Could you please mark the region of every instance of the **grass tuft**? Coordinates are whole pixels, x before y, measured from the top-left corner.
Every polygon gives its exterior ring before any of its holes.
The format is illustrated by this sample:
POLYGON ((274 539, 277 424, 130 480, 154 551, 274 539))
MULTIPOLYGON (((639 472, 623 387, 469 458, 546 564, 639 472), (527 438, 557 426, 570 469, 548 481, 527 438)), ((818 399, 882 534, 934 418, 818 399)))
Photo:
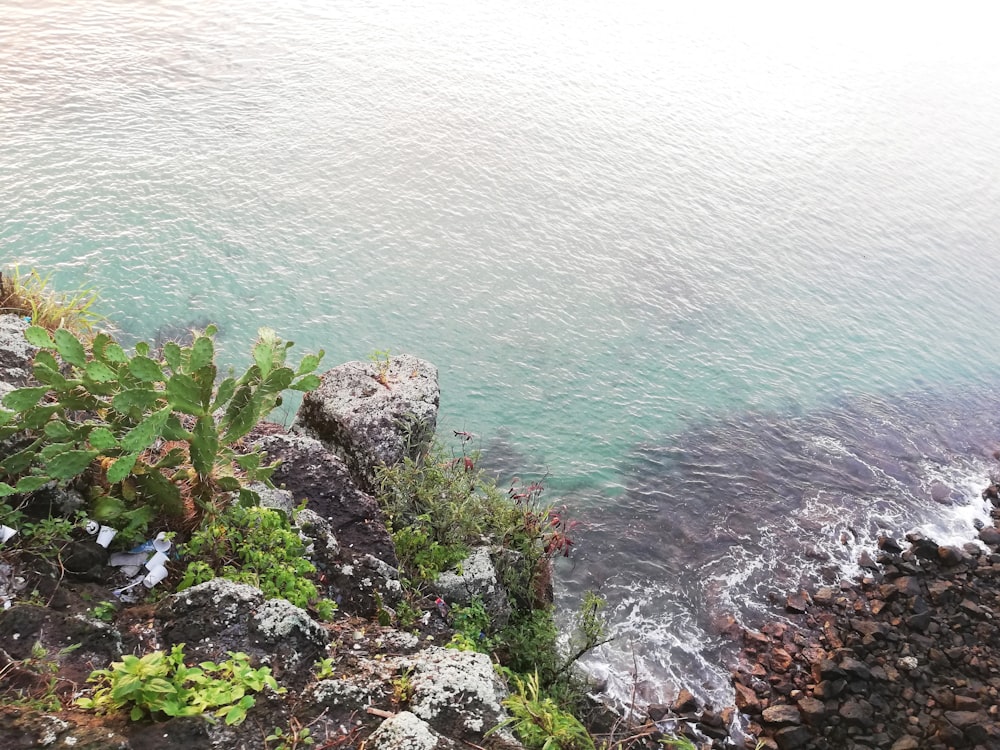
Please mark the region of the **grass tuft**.
POLYGON ((79 334, 88 334, 98 325, 105 322, 105 318, 93 309, 98 295, 89 289, 68 293, 55 292, 49 285, 51 274, 43 276, 33 269, 27 273, 22 273, 16 265, 12 270, 0 272, 0 313, 30 317, 31 323, 53 331, 63 327, 79 334))

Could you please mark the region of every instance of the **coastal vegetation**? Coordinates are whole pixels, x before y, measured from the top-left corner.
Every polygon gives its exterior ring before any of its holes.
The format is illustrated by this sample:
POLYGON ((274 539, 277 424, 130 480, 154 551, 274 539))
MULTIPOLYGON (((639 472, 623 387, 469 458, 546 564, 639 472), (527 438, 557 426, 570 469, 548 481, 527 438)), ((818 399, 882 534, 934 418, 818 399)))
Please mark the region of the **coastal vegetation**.
MULTIPOLYGON (((1 551, 24 566, 44 565, 60 583, 66 574, 65 551, 77 544, 84 521, 114 527, 118 550, 146 541, 152 528, 165 529, 185 562, 178 592, 219 577, 255 587, 268 599, 283 599, 327 622, 338 610, 296 524, 296 514, 258 506, 260 487, 270 487, 275 466, 247 437, 280 403, 285 390, 309 391, 321 383, 316 372, 324 353, 305 354, 296 366, 286 362, 292 344, 261 328, 243 374, 219 373, 213 327, 191 332, 189 341, 168 341, 158 348, 141 341, 128 351, 107 332, 98 331, 93 294, 57 295, 37 273, 0 275, 0 308, 29 320, 24 339, 37 349, 31 367, 32 382, 6 391, 0 403, 0 523, 19 532, 1 551), (53 492, 83 500, 67 511, 34 501, 53 492)), ((462 434, 461 451, 451 456, 441 445, 378 470, 376 494, 398 557, 401 595, 392 606, 379 600, 377 623, 419 633, 431 614, 447 622, 446 646, 488 655, 512 692, 503 702, 511 716, 491 731, 512 729, 529 750, 591 750, 598 746, 581 721, 586 686, 572 668, 581 656, 607 640, 600 597, 585 596, 567 647, 560 650, 551 593, 551 560, 572 550, 572 520, 542 500, 543 484, 514 482, 504 491, 478 468, 478 455, 465 450, 468 436, 462 434), (459 575, 476 549, 490 549, 503 601, 491 604, 478 597, 449 605, 437 593, 442 575, 459 575)), ((242 723, 260 691, 284 692, 267 667, 253 667, 247 654, 231 651, 227 660, 186 663, 184 645, 124 657, 90 673, 91 692, 73 701, 56 692, 58 660, 40 645, 30 658, 0 668, 0 691, 17 706, 76 707, 101 713, 127 712, 132 721, 195 715, 218 718, 233 726, 242 723), (3 686, 4 675, 14 669, 38 672, 44 667, 46 683, 28 690, 3 686)), ((310 729, 292 715, 285 729, 274 727, 264 744, 287 747, 309 744, 310 729)), ((392 681, 392 701, 403 709, 414 696, 410 671, 402 670, 392 681)), ((335 657, 317 659, 312 681, 330 680, 344 668, 335 657)), ((116 603, 101 600, 87 610, 96 621, 112 622, 123 613, 116 603)), ((388 351, 374 354, 378 383, 391 390, 388 351)), ((631 745, 609 738, 599 747, 623 750, 631 745)), ((29 600, 43 607, 47 602, 39 593, 29 600)))

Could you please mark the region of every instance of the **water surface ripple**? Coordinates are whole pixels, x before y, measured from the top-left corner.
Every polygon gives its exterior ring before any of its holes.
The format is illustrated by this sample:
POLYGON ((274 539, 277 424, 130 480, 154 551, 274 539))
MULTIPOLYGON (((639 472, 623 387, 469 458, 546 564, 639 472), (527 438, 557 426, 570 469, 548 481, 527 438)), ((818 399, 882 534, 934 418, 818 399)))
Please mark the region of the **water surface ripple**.
POLYGON ((980 416, 995 410, 1000 230, 1000 58, 988 9, 919 9, 906 5, 681 10, 639 0, 463 3, 456 0, 325 2, 7 0, 0 25, 0 261, 53 269, 55 283, 103 290, 105 311, 129 339, 162 337, 215 320, 228 362, 241 363, 258 325, 270 325, 305 348, 326 348, 333 360, 363 358, 374 349, 414 352, 441 366, 443 428, 474 431, 498 474, 546 475, 551 497, 586 520, 577 561, 561 569, 569 599, 589 585, 607 594, 622 638, 591 665, 609 672, 609 689, 627 692, 633 647, 640 656, 648 699, 670 693, 679 673, 698 674, 709 697, 724 701, 723 660, 710 634, 712 618, 727 610, 752 620, 768 607, 768 595, 810 572, 826 577, 850 564, 878 527, 934 524, 966 537, 997 425, 980 416), (947 486, 948 506, 927 499, 934 481, 947 486))

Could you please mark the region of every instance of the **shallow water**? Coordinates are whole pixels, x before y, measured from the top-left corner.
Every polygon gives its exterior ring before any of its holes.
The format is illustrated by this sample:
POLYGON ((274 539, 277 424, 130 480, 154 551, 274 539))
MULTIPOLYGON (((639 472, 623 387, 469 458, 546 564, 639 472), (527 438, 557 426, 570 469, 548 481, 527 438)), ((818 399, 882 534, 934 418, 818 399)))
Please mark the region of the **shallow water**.
POLYGON ((215 320, 229 362, 242 362, 258 325, 270 325, 305 349, 326 348, 331 362, 365 357, 376 348, 416 353, 442 369, 442 428, 473 431, 498 475, 545 476, 551 498, 583 518, 576 559, 560 568, 569 602, 583 586, 605 592, 622 637, 591 665, 613 664, 612 687, 625 696, 635 649, 649 700, 669 694, 678 674, 695 675, 707 696, 723 701, 723 655, 709 633, 712 617, 728 610, 752 620, 768 609, 768 593, 796 585, 805 570, 828 576, 844 572, 880 527, 945 526, 953 539, 967 538, 995 439, 1000 215, 1000 53, 988 35, 994 20, 948 6, 759 10, 678 10, 642 2, 377 2, 63 2, 4 2, 0 27, 0 260, 53 269, 56 284, 101 289, 105 311, 129 338, 154 338, 215 320), (951 487, 955 507, 929 499, 935 480, 951 487))

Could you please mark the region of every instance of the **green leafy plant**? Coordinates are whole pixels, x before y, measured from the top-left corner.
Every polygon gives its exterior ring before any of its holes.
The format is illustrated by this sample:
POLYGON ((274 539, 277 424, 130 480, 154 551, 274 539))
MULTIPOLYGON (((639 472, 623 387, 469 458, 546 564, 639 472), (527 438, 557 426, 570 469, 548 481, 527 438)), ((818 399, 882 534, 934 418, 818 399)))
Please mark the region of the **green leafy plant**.
POLYGON ((317 680, 322 680, 331 678, 335 675, 334 666, 334 658, 324 658, 314 664, 314 675, 317 680))
POLYGON ((110 601, 104 601, 96 604, 90 609, 90 613, 94 618, 105 622, 109 622, 113 621, 117 611, 115 604, 110 601))
POLYGON ((493 628, 490 618, 481 600, 477 597, 467 606, 456 606, 451 608, 451 625, 456 630, 446 647, 458 650, 467 651, 476 651, 487 654, 491 653, 494 647, 494 640, 489 635, 493 628))
POLYGON ((659 740, 659 744, 669 748, 674 748, 677 750, 697 750, 697 746, 688 738, 681 736, 674 736, 676 737, 663 738, 659 740))
POLYGON ((414 687, 411 679, 412 675, 412 668, 408 668, 395 677, 392 682, 393 693, 392 702, 397 705, 403 705, 408 703, 413 696, 414 691, 414 687))
POLYGON ((66 328, 83 333, 91 330, 105 319, 93 309, 98 297, 93 291, 82 290, 68 294, 55 292, 50 286, 51 274, 43 277, 35 270, 23 274, 16 265, 11 270, 0 274, 0 313, 21 315, 27 318, 34 324, 52 331, 58 328, 66 328))
POLYGON ((331 600, 321 598, 313 579, 316 573, 316 567, 304 557, 306 547, 284 514, 272 509, 236 505, 225 510, 193 534, 189 542, 181 547, 181 553, 191 559, 178 586, 179 591, 218 576, 257 587, 269 598, 282 598, 301 608, 312 607, 321 618, 330 619, 337 606, 331 600))
POLYGON ((229 659, 219 664, 206 661, 193 668, 184 665, 183 644, 178 644, 170 652, 156 651, 141 657, 129 655, 107 668, 93 671, 87 681, 96 685, 92 697, 79 698, 75 703, 82 708, 100 713, 106 713, 128 707, 130 719, 135 722, 147 716, 157 720, 166 717, 201 715, 206 713, 221 718, 229 725, 239 724, 245 719, 247 712, 255 703, 253 695, 267 687, 281 694, 285 689, 279 688, 268 667, 251 668, 247 654, 229 651, 229 659))
POLYGON ((536 672, 523 678, 514 676, 515 692, 503 701, 511 714, 509 718, 489 731, 488 735, 510 726, 528 750, 596 750, 593 741, 580 721, 562 709, 550 698, 541 696, 538 676, 536 672))
POLYGON ((390 350, 375 350, 369 355, 369 359, 374 363, 376 370, 375 378, 383 387, 390 388, 389 383, 388 374, 390 366, 390 350))
POLYGON ((275 726, 271 734, 264 739, 269 750, 295 750, 299 747, 313 745, 315 741, 310 728, 301 724, 296 718, 292 717, 287 731, 275 726))
POLYGON ((53 654, 39 642, 35 642, 29 654, 25 659, 9 661, 0 668, 0 704, 27 708, 40 711, 53 712, 59 711, 62 707, 57 688, 59 684, 59 658, 79 648, 79 643, 66 647, 53 654))
POLYGON ((53 481, 63 485, 79 480, 90 489, 92 517, 103 522, 126 522, 125 537, 144 529, 157 514, 192 516, 195 522, 219 509, 220 498, 235 492, 246 505, 257 499, 247 485, 255 481, 268 482, 274 467, 265 465, 260 451, 236 452, 237 443, 278 403, 285 389, 310 390, 320 383, 314 372, 324 353, 305 355, 296 370, 284 364, 291 342, 282 342, 271 330, 262 328, 252 351, 254 362, 240 378, 229 376, 217 383, 213 326, 194 336, 190 347, 168 341, 157 358, 143 341, 129 354, 106 333, 99 333, 86 344, 64 327, 51 332, 35 324, 25 331, 28 342, 39 348, 33 367, 34 378, 43 385, 17 389, 4 396, 0 413, 0 439, 15 438, 21 445, 0 464, 0 497, 32 492, 53 481))

